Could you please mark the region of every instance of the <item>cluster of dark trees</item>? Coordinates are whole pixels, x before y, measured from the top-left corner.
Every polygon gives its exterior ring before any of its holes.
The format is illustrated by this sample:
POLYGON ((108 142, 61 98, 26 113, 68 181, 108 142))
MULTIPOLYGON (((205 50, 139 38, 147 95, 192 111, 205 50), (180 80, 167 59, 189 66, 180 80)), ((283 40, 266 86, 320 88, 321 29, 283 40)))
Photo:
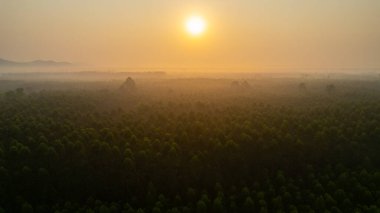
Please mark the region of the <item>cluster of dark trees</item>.
POLYGON ((326 99, 319 97, 305 97, 281 104, 267 104, 248 97, 235 99, 231 97, 210 102, 185 96, 174 101, 163 101, 142 97, 131 100, 119 92, 95 91, 44 91, 28 94, 20 89, 3 93, 0 97, 0 212, 118 212, 139 213, 218 212, 222 213, 241 212, 380 212, 380 97, 355 99, 346 98, 326 99))

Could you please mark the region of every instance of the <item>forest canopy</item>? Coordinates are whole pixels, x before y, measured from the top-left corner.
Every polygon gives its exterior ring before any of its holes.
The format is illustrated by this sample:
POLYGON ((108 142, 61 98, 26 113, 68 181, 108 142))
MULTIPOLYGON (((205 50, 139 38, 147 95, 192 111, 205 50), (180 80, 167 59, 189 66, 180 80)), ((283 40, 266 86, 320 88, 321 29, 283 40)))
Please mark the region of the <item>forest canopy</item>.
POLYGON ((240 81, 231 80, 183 79, 154 81, 150 82, 136 79, 136 92, 130 93, 119 89, 120 83, 108 84, 85 83, 87 87, 79 90, 71 83, 61 83, 59 88, 48 88, 41 82, 28 83, 8 82, 9 87, 0 94, 0 212, 172 212, 378 212, 380 208, 380 85, 375 81, 363 82, 339 81, 326 83, 319 81, 281 80, 281 82, 248 80, 240 81))

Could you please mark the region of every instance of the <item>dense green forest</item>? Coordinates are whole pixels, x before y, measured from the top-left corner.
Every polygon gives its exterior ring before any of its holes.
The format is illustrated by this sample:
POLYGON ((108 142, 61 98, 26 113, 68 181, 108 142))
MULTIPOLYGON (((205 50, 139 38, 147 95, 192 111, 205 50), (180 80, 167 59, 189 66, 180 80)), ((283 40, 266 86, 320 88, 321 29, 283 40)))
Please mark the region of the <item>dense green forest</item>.
POLYGON ((119 90, 117 81, 113 87, 93 85, 84 89, 74 88, 45 89, 41 83, 35 82, 31 86, 18 82, 4 82, 11 86, 2 90, 0 97, 0 212, 111 212, 146 213, 213 212, 217 213, 256 212, 380 212, 380 83, 376 81, 361 82, 345 80, 330 82, 316 81, 304 83, 298 80, 232 82, 228 79, 212 80, 199 79, 185 80, 177 79, 157 81, 150 83, 136 81, 137 89, 132 92, 119 90))

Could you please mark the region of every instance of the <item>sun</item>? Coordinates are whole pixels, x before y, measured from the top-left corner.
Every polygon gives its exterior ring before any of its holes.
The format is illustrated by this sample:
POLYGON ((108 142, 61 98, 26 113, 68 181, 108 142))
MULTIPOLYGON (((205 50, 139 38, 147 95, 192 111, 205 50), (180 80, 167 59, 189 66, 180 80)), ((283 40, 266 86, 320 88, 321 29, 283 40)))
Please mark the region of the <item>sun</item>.
POLYGON ((190 16, 186 21, 186 26, 185 24, 186 30, 190 35, 195 36, 199 36, 203 34, 205 32, 206 28, 206 22, 203 17, 199 16, 190 16))

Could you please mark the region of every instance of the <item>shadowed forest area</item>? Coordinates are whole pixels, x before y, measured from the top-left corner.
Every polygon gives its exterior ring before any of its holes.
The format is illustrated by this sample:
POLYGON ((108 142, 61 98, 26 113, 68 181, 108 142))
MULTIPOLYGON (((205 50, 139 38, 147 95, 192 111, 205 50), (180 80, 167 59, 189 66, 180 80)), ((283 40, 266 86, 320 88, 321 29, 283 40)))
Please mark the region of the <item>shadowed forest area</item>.
POLYGON ((268 212, 380 212, 380 81, 378 77, 359 80, 345 78, 277 77, 273 76, 204 78, 157 76, 159 77, 133 77, 114 80, 72 81, 4 79, 0 82, 0 212, 91 212, 164 213, 195 212, 199 213, 268 212))

